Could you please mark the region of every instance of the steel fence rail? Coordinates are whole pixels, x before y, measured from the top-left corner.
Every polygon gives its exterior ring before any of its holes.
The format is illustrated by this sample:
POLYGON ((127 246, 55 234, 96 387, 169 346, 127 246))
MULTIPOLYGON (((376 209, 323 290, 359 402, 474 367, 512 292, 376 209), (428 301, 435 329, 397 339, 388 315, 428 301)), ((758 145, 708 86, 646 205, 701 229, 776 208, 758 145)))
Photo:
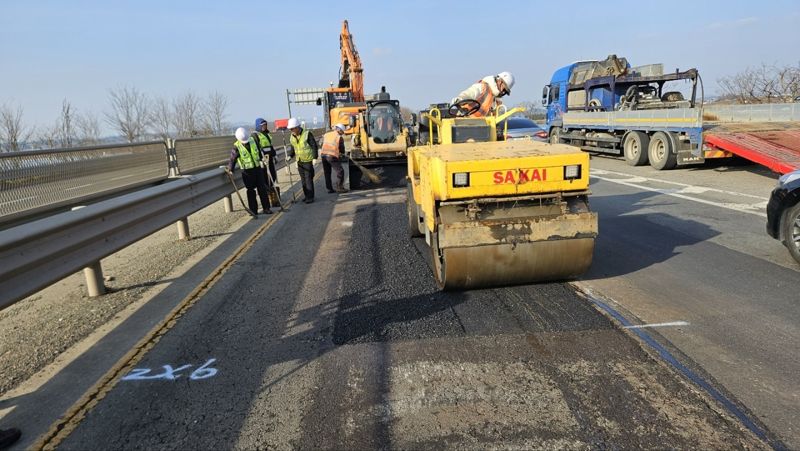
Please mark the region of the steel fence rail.
POLYGON ((149 142, 138 144, 87 147, 81 148, 0 153, 0 223, 6 222, 43 211, 83 202, 89 199, 168 179, 167 145, 163 142, 149 142))
MULTIPOLYGON (((81 205, 127 191, 166 180, 170 176, 170 159, 177 174, 192 174, 227 163, 234 140, 233 136, 175 139, 169 146, 164 142, 151 142, 136 144, 0 153, 0 226, 8 227, 77 205, 81 205)), ((288 131, 277 131, 272 133, 274 146, 281 152, 284 144, 288 139, 288 131)), ((312 129, 313 135, 318 138, 324 133, 324 129, 312 129)))
POLYGON ((789 122, 800 121, 800 103, 773 103, 771 104, 726 105, 704 105, 703 110, 706 117, 713 116, 713 121, 726 122, 789 122))
POLYGON ((219 168, 195 175, 179 178, 157 186, 144 189, 74 210, 0 231, 0 310, 49 285, 183 218, 232 193, 233 189, 225 174, 219 168))

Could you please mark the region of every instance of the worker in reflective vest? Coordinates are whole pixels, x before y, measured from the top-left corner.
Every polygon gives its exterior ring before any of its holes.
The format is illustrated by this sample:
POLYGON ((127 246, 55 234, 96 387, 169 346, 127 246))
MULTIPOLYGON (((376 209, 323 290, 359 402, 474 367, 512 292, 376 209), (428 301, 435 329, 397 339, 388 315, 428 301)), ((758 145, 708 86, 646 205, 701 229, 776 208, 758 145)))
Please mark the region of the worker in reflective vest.
POLYGON ((340 157, 344 155, 345 149, 343 136, 345 129, 344 124, 336 124, 333 130, 328 132, 324 135, 321 149, 322 161, 327 192, 332 193, 336 192, 341 193, 347 192, 344 188, 344 171, 341 164, 340 157), (337 181, 335 191, 332 183, 331 176, 332 170, 336 172, 337 181))
POLYGON ((267 177, 266 182, 268 187, 272 189, 272 182, 277 183, 278 179, 275 163, 277 153, 272 143, 272 139, 268 129, 267 121, 262 118, 257 118, 255 121, 255 129, 251 136, 259 146, 264 154, 269 156, 269 163, 268 170, 271 177, 267 177))
POLYGON ((496 107, 503 103, 497 98, 509 95, 514 84, 514 78, 512 74, 508 72, 501 72, 500 74, 485 77, 472 85, 450 101, 452 105, 464 100, 473 100, 478 103, 471 102, 463 105, 465 110, 470 111, 469 116, 474 117, 484 117, 490 115, 496 107))
POLYGON ((290 118, 287 127, 292 132, 289 141, 292 148, 292 152, 297 158, 297 166, 299 174, 301 178, 304 195, 303 203, 312 203, 314 200, 314 171, 313 160, 318 157, 318 145, 313 135, 306 129, 304 129, 296 118, 290 118))
POLYGON ((242 180, 247 190, 248 209, 257 217, 258 212, 257 193, 262 205, 264 214, 272 214, 268 196, 268 189, 266 183, 265 172, 262 167, 262 152, 254 139, 249 138, 244 128, 240 127, 235 132, 236 140, 230 155, 229 163, 227 167, 228 171, 233 171, 237 164, 242 170, 242 180))

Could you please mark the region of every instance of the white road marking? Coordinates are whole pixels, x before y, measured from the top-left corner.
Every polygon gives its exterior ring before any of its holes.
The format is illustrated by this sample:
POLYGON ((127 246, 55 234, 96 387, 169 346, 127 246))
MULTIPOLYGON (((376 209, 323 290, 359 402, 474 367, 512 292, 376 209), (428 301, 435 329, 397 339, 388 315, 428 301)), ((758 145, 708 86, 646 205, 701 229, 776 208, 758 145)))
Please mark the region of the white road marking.
POLYGON ((673 322, 669 322, 648 324, 625 326, 623 328, 630 329, 650 328, 661 327, 670 327, 683 326, 687 326, 691 323, 684 321, 675 321, 673 322))
POLYGON ((768 200, 767 198, 740 193, 696 186, 656 179, 650 179, 631 175, 627 179, 600 176, 607 174, 630 175, 611 171, 591 169, 591 176, 597 179, 630 187, 666 195, 682 199, 727 209, 744 213, 752 214, 763 218, 767 217, 765 210, 768 200), (702 192, 714 192, 758 199, 761 201, 749 204, 741 203, 732 203, 712 201, 686 195, 687 194, 696 194, 702 192), (653 182, 671 184, 681 186, 681 188, 675 189, 668 189, 656 188, 640 185, 642 179, 653 182))
POLYGON ((92 185, 92 183, 88 183, 90 184, 85 184, 77 186, 64 189, 64 191, 67 191, 74 190, 86 187, 92 185))
POLYGON ((598 169, 592 168, 590 171, 592 175, 617 175, 626 177, 626 179, 610 179, 634 183, 655 182, 680 186, 684 188, 686 193, 695 193, 714 192, 744 197, 749 197, 765 201, 769 201, 767 197, 759 196, 738 192, 723 190, 707 187, 703 187, 677 182, 640 176, 622 172, 598 169))

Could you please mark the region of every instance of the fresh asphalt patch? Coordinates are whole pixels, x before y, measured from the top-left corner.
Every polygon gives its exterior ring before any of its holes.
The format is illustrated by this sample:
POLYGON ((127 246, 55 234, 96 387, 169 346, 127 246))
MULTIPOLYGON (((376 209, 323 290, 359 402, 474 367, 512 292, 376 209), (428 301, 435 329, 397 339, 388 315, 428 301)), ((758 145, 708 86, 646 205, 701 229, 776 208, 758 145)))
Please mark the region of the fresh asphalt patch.
POLYGON ((253 448, 351 449, 372 448, 762 448, 766 446, 709 398, 648 353, 636 341, 566 283, 552 283, 450 293, 438 291, 429 268, 427 245, 405 236, 404 192, 398 179, 388 187, 326 197, 320 189, 315 204, 298 205, 256 243, 158 343, 142 361, 134 380, 122 381, 104 397, 60 447, 66 449, 180 448, 184 449, 253 448))

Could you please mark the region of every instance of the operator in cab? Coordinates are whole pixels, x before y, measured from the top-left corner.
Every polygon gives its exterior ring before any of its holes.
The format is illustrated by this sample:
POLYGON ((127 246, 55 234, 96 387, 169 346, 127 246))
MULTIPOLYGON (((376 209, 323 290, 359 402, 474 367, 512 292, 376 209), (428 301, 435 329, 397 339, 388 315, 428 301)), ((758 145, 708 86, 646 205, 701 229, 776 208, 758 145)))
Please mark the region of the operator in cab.
POLYGON ((472 117, 485 117, 492 113, 496 107, 503 103, 497 98, 509 95, 514 84, 514 76, 509 72, 502 72, 496 75, 486 76, 463 91, 450 101, 452 105, 468 100, 474 100, 474 102, 464 103, 462 110, 470 111, 468 115, 472 117))

